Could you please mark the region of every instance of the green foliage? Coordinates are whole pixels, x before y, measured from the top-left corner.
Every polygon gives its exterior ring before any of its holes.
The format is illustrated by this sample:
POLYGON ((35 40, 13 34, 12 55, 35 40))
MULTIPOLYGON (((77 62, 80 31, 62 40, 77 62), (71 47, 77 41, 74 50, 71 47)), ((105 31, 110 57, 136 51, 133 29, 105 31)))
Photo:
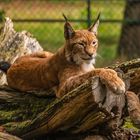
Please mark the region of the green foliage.
POLYGON ((139 131, 139 129, 133 125, 133 124, 130 118, 128 116, 128 119, 127 117, 123 126, 123 128, 135 130, 133 131, 139 131))
POLYGON ((4 20, 5 15, 5 11, 2 9, 0 9, 0 22, 4 20))
MULTIPOLYGON (((121 23, 106 23, 102 22, 103 20, 108 19, 117 19, 121 20, 123 18, 123 14, 125 5, 125 1, 91 1, 91 14, 92 22, 96 17, 99 11, 101 12, 101 22, 99 28, 99 48, 98 52, 99 54, 103 59, 99 59, 98 63, 99 65, 105 63, 106 65, 110 64, 113 59, 115 59, 116 55, 116 51, 119 41, 119 39, 121 31, 121 23)), ((68 1, 62 0, 49 0, 48 2, 42 1, 38 2, 38 5, 34 4, 33 1, 27 1, 29 2, 24 1, 20 2, 22 4, 19 4, 19 8, 12 6, 10 2, 8 11, 6 11, 6 16, 9 16, 10 18, 19 19, 63 19, 62 14, 63 13, 65 13, 68 18, 71 19, 86 19, 87 17, 87 8, 86 1, 76 1, 72 0, 68 1)), ((63 31, 64 22, 51 23, 43 22, 44 23, 38 22, 19 22, 14 24, 17 31, 26 30, 32 33, 37 39, 44 48, 46 50, 47 50, 55 52, 59 47, 63 46, 64 42, 63 31)), ((87 23, 83 22, 73 22, 71 23, 74 27, 74 29, 83 29, 87 28, 87 23)))
POLYGON ((10 0, 0 0, 0 2, 6 3, 10 3, 12 1, 10 0))

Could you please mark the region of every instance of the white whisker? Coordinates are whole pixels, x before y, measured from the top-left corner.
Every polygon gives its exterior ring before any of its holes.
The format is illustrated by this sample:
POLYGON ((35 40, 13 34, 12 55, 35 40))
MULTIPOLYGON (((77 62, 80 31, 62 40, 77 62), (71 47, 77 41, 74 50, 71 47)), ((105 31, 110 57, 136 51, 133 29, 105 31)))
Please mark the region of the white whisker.
POLYGON ((95 56, 101 59, 103 59, 103 57, 99 54, 98 54, 95 56))

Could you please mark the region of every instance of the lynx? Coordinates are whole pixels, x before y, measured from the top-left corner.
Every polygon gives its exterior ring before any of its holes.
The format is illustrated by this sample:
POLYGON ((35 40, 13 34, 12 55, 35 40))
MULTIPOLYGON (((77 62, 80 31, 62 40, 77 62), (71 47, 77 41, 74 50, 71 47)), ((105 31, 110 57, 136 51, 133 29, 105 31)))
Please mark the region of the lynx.
POLYGON ((99 23, 99 14, 94 23, 90 28, 86 29, 78 30, 74 30, 70 23, 65 16, 64 32, 65 42, 64 47, 60 48, 56 53, 42 52, 21 57, 16 60, 14 64, 11 65, 5 62, 1 62, 0 69, 6 72, 8 85, 12 88, 22 91, 26 91, 39 90, 45 89, 46 90, 51 88, 55 89, 56 96, 59 98, 63 96, 67 93, 73 89, 78 86, 90 77, 99 76, 105 85, 117 94, 125 93, 125 85, 123 81, 118 77, 116 72, 112 69, 98 68, 99 69, 94 68, 95 60, 97 53, 98 45, 98 41, 97 34, 99 23))

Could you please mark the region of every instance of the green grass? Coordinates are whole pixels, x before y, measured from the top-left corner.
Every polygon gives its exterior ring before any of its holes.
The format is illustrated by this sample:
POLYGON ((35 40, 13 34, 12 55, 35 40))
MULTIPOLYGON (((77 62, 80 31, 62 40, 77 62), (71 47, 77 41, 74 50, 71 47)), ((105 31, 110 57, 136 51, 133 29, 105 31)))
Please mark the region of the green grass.
MULTIPOLYGON (((75 19, 79 18, 84 19, 86 18, 87 14, 86 10, 87 6, 85 1, 71 1, 73 0, 68 1, 62 0, 58 1, 56 0, 40 1, 34 0, 36 1, 19 1, 15 0, 10 2, 4 3, 0 2, 2 9, 6 11, 6 16, 8 16, 13 19, 25 19, 23 18, 30 19, 51 19, 63 19, 62 14, 63 13, 64 13, 69 17, 67 18, 75 19)), ((60 47, 64 44, 63 29, 63 24, 65 23, 38 23, 33 22, 29 23, 13 23, 15 24, 15 28, 17 31, 26 30, 32 33, 37 39, 46 51, 47 50, 55 52, 59 47, 60 47)), ((97 61, 99 65, 107 65, 109 64, 115 59, 116 55, 116 51, 119 41, 119 39, 121 31, 121 24, 119 23, 101 23, 99 29, 99 40, 100 46, 98 52, 100 55, 102 59, 98 59, 98 61, 97 61)), ((97 0, 99 1, 92 1, 91 5, 92 15, 92 19, 96 19, 95 18, 100 10, 101 14, 101 19, 105 20, 106 19, 122 19, 123 17, 123 13, 125 5, 125 1, 114 1, 116 0, 108 1, 101 1, 97 0)), ((75 29, 81 29, 86 27, 87 25, 84 23, 72 23, 75 29)))

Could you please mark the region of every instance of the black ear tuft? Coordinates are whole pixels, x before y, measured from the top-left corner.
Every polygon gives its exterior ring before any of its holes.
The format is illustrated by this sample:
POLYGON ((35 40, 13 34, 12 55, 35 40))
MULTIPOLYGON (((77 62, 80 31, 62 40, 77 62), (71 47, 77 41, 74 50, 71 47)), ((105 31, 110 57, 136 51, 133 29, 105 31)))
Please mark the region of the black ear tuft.
POLYGON ((88 30, 92 32, 96 35, 97 35, 98 31, 99 22, 100 16, 100 14, 101 16, 100 11, 95 21, 90 27, 88 30))
POLYGON ((68 21, 67 17, 63 14, 63 16, 65 20, 64 31, 64 35, 65 39, 70 39, 74 36, 75 32, 71 25, 68 21))
POLYGON ((68 20, 64 13, 62 14, 65 20, 65 22, 68 22, 68 20))

